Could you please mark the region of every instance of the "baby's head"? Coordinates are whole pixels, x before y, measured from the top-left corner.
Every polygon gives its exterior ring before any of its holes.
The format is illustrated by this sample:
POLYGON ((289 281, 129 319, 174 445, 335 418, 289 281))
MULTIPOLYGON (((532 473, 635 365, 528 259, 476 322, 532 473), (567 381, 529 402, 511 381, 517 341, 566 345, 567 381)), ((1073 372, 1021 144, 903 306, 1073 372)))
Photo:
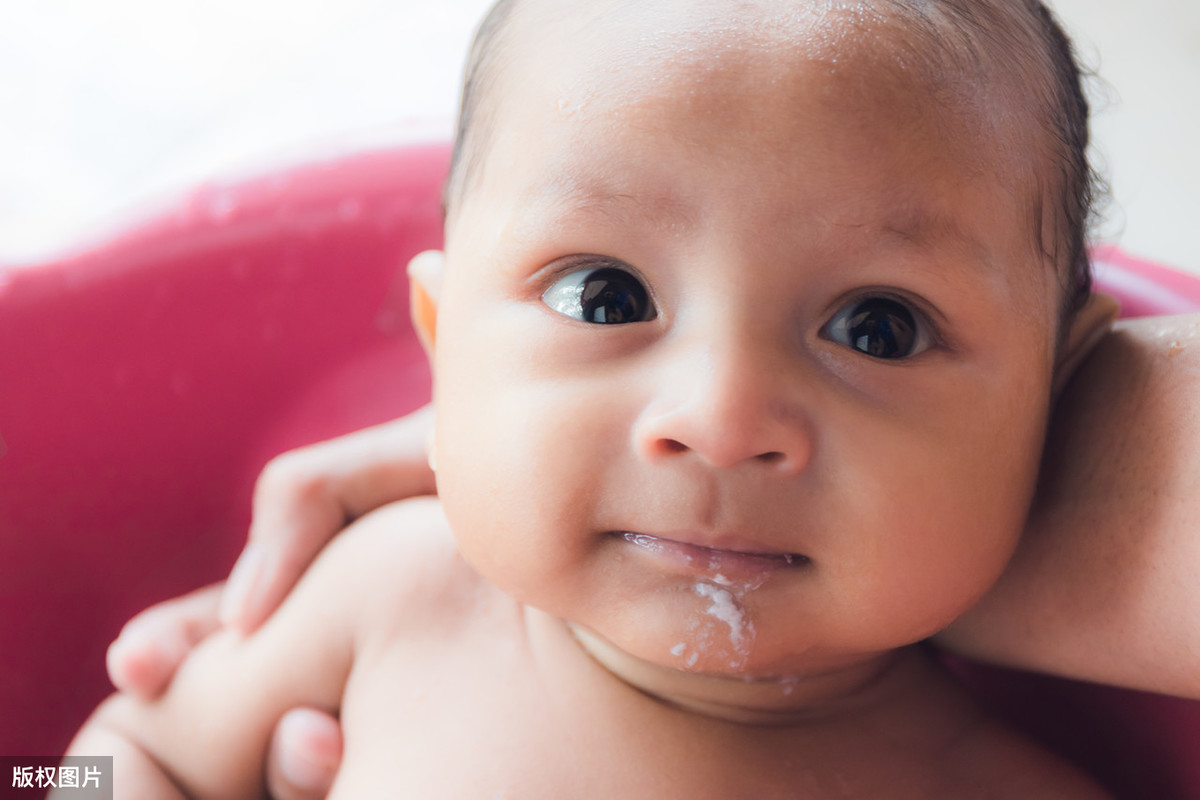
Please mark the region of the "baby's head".
POLYGON ((1034 489, 1055 376, 1104 316, 1089 306, 1083 240, 1091 187, 1086 160, 1086 108, 1068 43, 1043 7, 1033 2, 765 0, 502 0, 473 50, 448 201, 446 266, 416 269, 417 284, 437 300, 435 375, 439 491, 465 557, 490 580, 519 599, 572 622, 589 639, 653 665, 712 675, 776 676, 855 666, 934 633, 969 608, 995 581, 1015 549, 1034 489))

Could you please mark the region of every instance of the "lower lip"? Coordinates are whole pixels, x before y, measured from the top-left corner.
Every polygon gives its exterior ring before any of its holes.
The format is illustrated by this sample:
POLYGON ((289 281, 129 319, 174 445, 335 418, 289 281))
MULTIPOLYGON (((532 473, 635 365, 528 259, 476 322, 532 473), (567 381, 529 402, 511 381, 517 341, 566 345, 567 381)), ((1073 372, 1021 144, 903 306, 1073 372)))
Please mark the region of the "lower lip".
POLYGON ((812 563, 808 557, 798 554, 770 553, 755 553, 707 547, 644 534, 629 532, 618 532, 619 536, 635 547, 668 565, 715 576, 721 576, 732 579, 761 577, 770 572, 783 569, 796 569, 804 567, 812 563))

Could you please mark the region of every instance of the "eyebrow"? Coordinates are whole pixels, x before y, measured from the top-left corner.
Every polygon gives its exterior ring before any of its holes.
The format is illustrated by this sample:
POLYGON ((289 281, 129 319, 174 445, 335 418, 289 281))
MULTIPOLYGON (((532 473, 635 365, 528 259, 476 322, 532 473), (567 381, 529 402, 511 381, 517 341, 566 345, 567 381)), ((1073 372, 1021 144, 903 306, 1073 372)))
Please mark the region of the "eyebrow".
POLYGON ((981 248, 982 244, 976 237, 965 231, 952 216, 948 216, 924 205, 914 203, 901 205, 883 217, 877 227, 880 233, 920 246, 926 245, 939 240, 951 239, 976 249, 981 248))
MULTIPOLYGON (((636 225, 675 232, 693 230, 701 224, 699 210, 673 190, 628 192, 619 182, 588 176, 556 174, 520 193, 517 206, 531 213, 548 212, 557 220, 565 220, 577 214, 596 214, 606 217, 616 226, 629 227, 636 225)), ((965 274, 977 273, 980 265, 992 263, 987 245, 960 225, 955 218, 919 202, 896 199, 882 215, 864 205, 862 221, 838 220, 821 215, 825 223, 834 227, 859 229, 868 234, 918 249, 930 248, 939 243, 948 243, 979 258, 956 259, 952 264, 957 272, 965 274)))
POLYGON ((656 228, 687 229, 695 226, 698 217, 695 207, 671 191, 630 193, 617 184, 597 179, 557 176, 535 185, 520 195, 519 203, 522 207, 550 211, 559 219, 582 213, 595 213, 608 217, 616 224, 627 225, 635 220, 643 224, 648 223, 656 228))

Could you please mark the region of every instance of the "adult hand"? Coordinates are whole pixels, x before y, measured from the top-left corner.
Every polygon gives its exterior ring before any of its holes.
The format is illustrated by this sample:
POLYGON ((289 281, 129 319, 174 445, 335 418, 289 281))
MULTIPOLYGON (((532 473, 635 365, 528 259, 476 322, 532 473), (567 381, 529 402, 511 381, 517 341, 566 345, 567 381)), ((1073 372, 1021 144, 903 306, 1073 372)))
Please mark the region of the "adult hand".
POLYGON ((109 678, 117 689, 147 699, 153 699, 165 690, 177 668, 196 644, 220 626, 217 611, 223 584, 218 583, 155 605, 141 612, 127 622, 114 642, 109 646, 106 659, 109 678))
POLYGON ((341 761, 342 753, 342 737, 339 723, 330 715, 317 709, 297 708, 286 713, 275 728, 267 758, 267 784, 269 793, 274 800, 322 800, 328 794, 341 761))
POLYGON ((248 634, 272 613, 326 543, 353 519, 390 501, 436 491, 433 477, 425 447, 432 430, 432 410, 427 406, 404 418, 283 454, 269 463, 257 481, 249 540, 228 581, 155 606, 135 616, 124 628, 108 652, 109 677, 118 688, 150 699, 165 689, 179 664, 197 642, 224 622, 248 634))
MULTIPOLYGON (((165 690, 178 666, 199 641, 220 627, 217 611, 223 584, 218 583, 151 607, 131 619, 108 650, 107 663, 110 679, 119 690, 149 699, 156 697, 165 690)), ((273 800, 322 800, 328 793, 341 761, 342 743, 340 725, 332 715, 313 708, 296 708, 285 714, 274 729, 267 760, 267 786, 273 800)))
POLYGON ((166 687, 177 666, 198 641, 223 622, 249 634, 276 609, 325 544, 352 520, 388 502, 436 491, 434 476, 428 465, 427 444, 432 432, 432 409, 427 406, 401 419, 286 453, 269 462, 256 483, 249 541, 222 590, 220 584, 157 605, 131 619, 110 648, 108 661, 110 677, 118 688, 146 697, 155 697, 166 687))
POLYGON ((254 495, 252 523, 248 543, 235 566, 222 595, 219 614, 221 621, 246 633, 253 631, 275 610, 326 543, 352 520, 388 502, 437 491, 433 474, 428 465, 427 444, 433 429, 432 408, 425 407, 404 418, 283 454, 269 463, 258 479, 254 495))
MULTIPOLYGON (((326 543, 352 520, 388 502, 435 491, 435 480, 428 464, 427 443, 432 431, 432 411, 428 406, 403 418, 336 439, 286 453, 270 462, 257 481, 249 540, 226 585, 219 583, 149 608, 129 621, 109 649, 107 663, 110 679, 118 689, 150 700, 163 692, 186 656, 199 641, 225 623, 248 634, 270 616, 326 543)), ((336 719, 323 711, 301 708, 286 713, 274 731, 268 758, 268 786, 276 800, 314 800, 325 797, 341 759, 341 731, 336 719)))

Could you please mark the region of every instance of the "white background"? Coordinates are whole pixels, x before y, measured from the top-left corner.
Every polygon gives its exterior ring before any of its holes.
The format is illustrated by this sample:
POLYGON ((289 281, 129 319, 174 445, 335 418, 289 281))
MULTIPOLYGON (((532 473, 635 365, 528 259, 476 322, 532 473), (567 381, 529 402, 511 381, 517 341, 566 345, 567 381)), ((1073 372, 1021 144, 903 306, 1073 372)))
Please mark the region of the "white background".
MULTIPOLYGON (((315 148, 350 147, 367 142, 450 136, 461 66, 471 33, 489 0, 0 0, 0 263, 34 259, 163 196, 211 176, 240 171, 315 148)), ((1100 155, 1114 188, 1115 201, 1101 235, 1133 252, 1200 273, 1200 152, 1194 144, 1200 137, 1200 0, 1057 0, 1053 3, 1076 38, 1086 62, 1098 68, 1106 83, 1094 124, 1100 155)))

